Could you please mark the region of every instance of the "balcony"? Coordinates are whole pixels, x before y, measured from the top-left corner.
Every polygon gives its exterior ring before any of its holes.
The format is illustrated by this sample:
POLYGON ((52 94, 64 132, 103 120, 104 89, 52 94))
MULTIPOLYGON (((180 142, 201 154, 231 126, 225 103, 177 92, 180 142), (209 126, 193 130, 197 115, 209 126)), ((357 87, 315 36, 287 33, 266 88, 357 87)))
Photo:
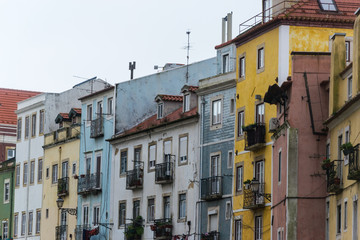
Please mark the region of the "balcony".
POLYGON ((142 188, 143 186, 143 168, 141 167, 137 167, 133 170, 127 171, 126 174, 126 189, 135 189, 142 188))
POLYGON ((244 201, 243 208, 246 209, 254 209, 261 208, 265 206, 265 183, 259 183, 259 187, 258 191, 254 192, 251 188, 247 189, 244 189, 244 201))
POLYGON ((76 225, 76 227, 74 231, 75 240, 85 240, 84 235, 84 230, 91 230, 91 229, 90 225, 76 225))
POLYGON ((220 232, 216 231, 212 231, 207 233, 201 234, 201 240, 219 240, 220 238, 220 232))
POLYGON ((154 221, 154 225, 151 225, 151 228, 154 232, 154 239, 161 240, 171 240, 172 238, 172 227, 173 229, 172 220, 170 219, 158 219, 154 221))
POLYGON ((59 225, 61 226, 56 226, 55 233, 55 239, 58 240, 67 240, 67 227, 69 226, 65 225, 59 225))
POLYGON ((104 134, 103 120, 102 117, 100 117, 96 119, 91 121, 91 131, 90 136, 91 138, 95 138, 103 136, 104 134))
POLYGON ((127 240, 141 240, 142 235, 144 231, 144 221, 142 217, 140 216, 139 216, 135 219, 128 219, 132 221, 133 222, 125 224, 124 232, 125 238, 127 240))
POLYGON ((335 160, 331 162, 328 168, 326 169, 327 181, 327 192, 334 192, 336 193, 341 192, 342 188, 342 160, 335 160))
POLYGON ((257 123, 249 126, 243 128, 243 129, 245 133, 245 150, 252 151, 254 151, 265 146, 265 133, 266 135, 265 129, 265 125, 262 123, 257 123))
POLYGON ((349 153, 346 157, 347 157, 349 161, 348 176, 347 175, 348 180, 360 180, 360 172, 359 153, 359 144, 355 146, 354 147, 354 151, 349 153))
POLYGON ((92 173, 94 174, 80 175, 80 176, 78 180, 78 194, 89 194, 87 193, 101 191, 101 178, 102 174, 100 173, 92 173))
POLYGON ((174 163, 172 162, 166 162, 164 163, 156 164, 155 167, 155 183, 157 184, 161 184, 172 183, 173 181, 173 167, 174 163))
POLYGON ((68 195, 69 191, 69 177, 63 177, 65 178, 58 179, 58 186, 57 195, 60 196, 64 196, 68 195))
POLYGON ((201 199, 204 200, 213 200, 218 199, 222 197, 222 176, 212 176, 214 177, 204 178, 206 179, 201 179, 201 199))

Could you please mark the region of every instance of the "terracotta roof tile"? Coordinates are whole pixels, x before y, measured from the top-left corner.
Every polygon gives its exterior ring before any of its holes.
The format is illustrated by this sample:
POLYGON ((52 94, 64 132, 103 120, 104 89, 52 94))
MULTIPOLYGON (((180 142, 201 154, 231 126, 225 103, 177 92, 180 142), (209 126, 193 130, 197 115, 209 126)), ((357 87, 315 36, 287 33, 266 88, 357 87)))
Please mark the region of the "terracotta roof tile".
POLYGON ((197 86, 189 86, 188 90, 189 88, 189 91, 194 92, 196 92, 197 91, 199 87, 197 86))
POLYGON ((170 95, 161 94, 157 95, 164 101, 169 101, 182 102, 183 100, 183 96, 174 95, 170 95))
POLYGON ((15 111, 17 108, 17 103, 26 99, 37 95, 41 93, 41 92, 30 91, 13 89, 0 88, 0 124, 7 124, 16 125, 17 119, 17 114, 16 116, 15 111))
POLYGON ((81 108, 72 108, 77 114, 81 114, 81 110, 82 112, 81 108))

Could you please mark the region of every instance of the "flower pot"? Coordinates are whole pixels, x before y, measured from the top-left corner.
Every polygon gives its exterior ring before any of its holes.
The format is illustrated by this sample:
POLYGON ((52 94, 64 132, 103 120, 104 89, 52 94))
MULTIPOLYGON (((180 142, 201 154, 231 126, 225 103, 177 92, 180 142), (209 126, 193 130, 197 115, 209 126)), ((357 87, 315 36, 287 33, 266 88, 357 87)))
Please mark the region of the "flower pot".
POLYGON ((333 183, 337 185, 340 185, 340 178, 336 177, 333 179, 333 183))

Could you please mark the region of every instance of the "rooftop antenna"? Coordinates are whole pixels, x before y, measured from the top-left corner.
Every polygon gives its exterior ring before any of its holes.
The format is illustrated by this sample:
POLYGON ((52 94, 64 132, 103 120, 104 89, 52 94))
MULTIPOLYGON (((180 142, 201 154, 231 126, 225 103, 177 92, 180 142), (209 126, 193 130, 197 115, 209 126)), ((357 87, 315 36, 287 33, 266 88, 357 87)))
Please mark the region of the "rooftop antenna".
POLYGON ((136 62, 135 61, 131 62, 133 63, 129 62, 129 69, 131 73, 130 75, 130 79, 133 79, 133 72, 136 67, 136 62))
POLYGON ((188 83, 189 73, 188 69, 189 61, 189 57, 190 43, 189 38, 190 40, 190 33, 192 33, 188 30, 186 33, 188 37, 188 43, 186 49, 187 47, 187 62, 186 77, 186 83, 188 83))

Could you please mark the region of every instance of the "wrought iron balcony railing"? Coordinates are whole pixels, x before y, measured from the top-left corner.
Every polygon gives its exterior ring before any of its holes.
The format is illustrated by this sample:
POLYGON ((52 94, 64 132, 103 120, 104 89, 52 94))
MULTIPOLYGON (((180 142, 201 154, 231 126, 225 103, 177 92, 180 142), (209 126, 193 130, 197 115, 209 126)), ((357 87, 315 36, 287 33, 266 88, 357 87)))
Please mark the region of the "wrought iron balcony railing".
POLYGON ((265 129, 265 125, 262 123, 257 123, 255 124, 254 124, 245 128, 244 127, 245 137, 245 150, 257 150, 257 149, 262 147, 265 146, 265 133, 266 135, 265 129))
POLYGON ((173 181, 173 172, 174 168, 173 167, 174 163, 172 162, 167 162, 163 163, 157 164, 155 166, 155 183, 159 184, 170 183, 173 181))
POLYGON ((344 160, 332 160, 334 161, 330 162, 330 166, 326 169, 327 181, 327 191, 329 192, 333 192, 337 193, 341 191, 342 189, 342 161, 344 160))
POLYGON ((204 200, 213 200, 218 199, 222 197, 222 176, 214 176, 212 177, 201 179, 201 199, 204 200))
POLYGON ((94 174, 80 175, 80 176, 78 180, 78 194, 87 194, 91 192, 101 191, 101 178, 102 174, 100 173, 92 173, 94 174))
POLYGON ((85 240, 83 234, 84 234, 84 230, 91 230, 91 229, 90 225, 76 225, 76 229, 75 227, 74 232, 75 240, 85 240))
POLYGON ((201 240, 219 240, 220 238, 220 232, 216 231, 212 231, 207 233, 201 234, 201 240))
POLYGON ((58 186, 57 195, 60 196, 64 196, 68 194, 69 192, 69 177, 63 177, 65 178, 58 179, 58 186))
POLYGON ((172 238, 172 229, 173 227, 171 218, 168 218, 164 219, 157 219, 154 221, 154 225, 151 226, 151 227, 154 232, 154 239, 160 240, 171 240, 172 238))
POLYGON ((346 177, 350 180, 360 180, 360 171, 359 152, 359 144, 357 144, 354 148, 352 152, 351 152, 346 156, 344 157, 347 157, 349 161, 348 176, 346 177))
POLYGON ((256 192, 255 192, 250 188, 248 189, 244 189, 244 201, 243 208, 246 209, 252 209, 261 208, 265 206, 265 183, 259 183, 259 190, 256 192))
POLYGON ((55 233, 55 239, 58 240, 67 240, 67 227, 69 226, 65 225, 59 225, 61 226, 56 226, 55 233))
POLYGON ((102 117, 100 117, 96 119, 91 121, 91 131, 90 136, 91 138, 95 138, 103 136, 104 134, 103 120, 102 117))
POLYGON ((126 174, 126 189, 131 189, 142 188, 143 184, 143 169, 142 167, 138 167, 133 170, 127 171, 126 174))

